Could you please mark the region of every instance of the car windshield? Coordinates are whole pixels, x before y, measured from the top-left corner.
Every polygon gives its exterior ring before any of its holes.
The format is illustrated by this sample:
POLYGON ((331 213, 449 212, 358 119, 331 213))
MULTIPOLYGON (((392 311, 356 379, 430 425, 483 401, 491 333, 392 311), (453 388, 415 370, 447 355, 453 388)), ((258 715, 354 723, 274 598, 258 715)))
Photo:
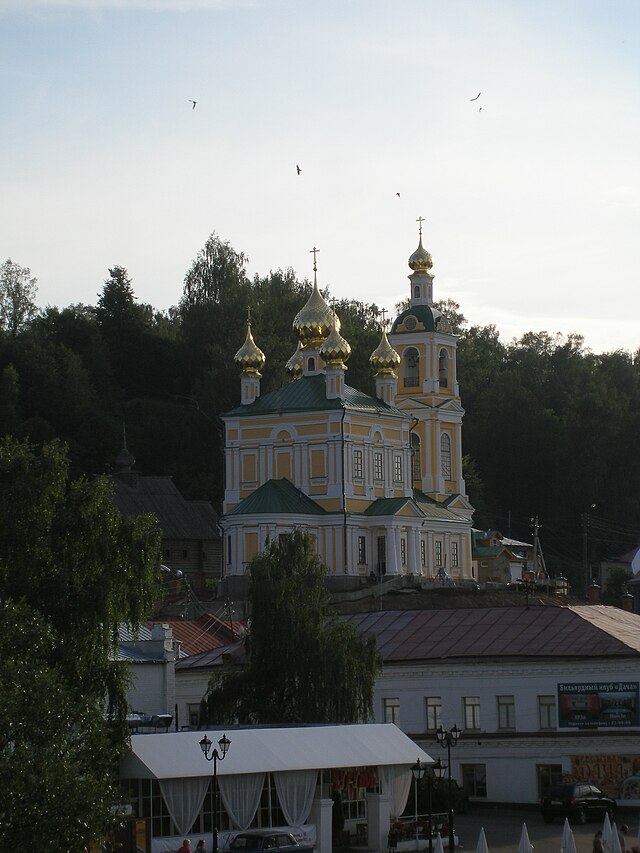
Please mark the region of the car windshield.
POLYGON ((230 848, 234 850, 245 851, 259 851, 262 847, 262 838, 258 836, 244 835, 237 835, 230 844, 230 848))

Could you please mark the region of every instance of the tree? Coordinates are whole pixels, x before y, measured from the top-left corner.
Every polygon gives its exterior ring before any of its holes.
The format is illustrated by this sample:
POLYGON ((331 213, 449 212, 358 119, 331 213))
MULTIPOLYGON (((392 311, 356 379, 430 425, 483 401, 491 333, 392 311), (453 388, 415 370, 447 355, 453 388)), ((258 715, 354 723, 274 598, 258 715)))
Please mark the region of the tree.
POLYGON ((381 663, 374 636, 363 640, 353 626, 340 619, 329 607, 329 594, 325 585, 326 569, 315 553, 313 537, 295 530, 292 534, 270 543, 265 553, 254 558, 249 568, 251 624, 246 667, 213 678, 210 684, 206 705, 208 722, 223 724, 237 720, 261 724, 336 723, 345 724, 366 721, 373 716, 373 688, 381 663))
POLYGON ((11 337, 15 338, 24 325, 37 314, 37 307, 34 300, 37 292, 37 279, 31 276, 30 268, 22 267, 9 259, 0 266, 0 329, 5 329, 11 337))
POLYGON ((157 570, 160 560, 160 533, 153 515, 122 519, 113 502, 112 484, 106 478, 70 480, 67 454, 60 442, 47 443, 39 450, 24 441, 7 438, 0 440, 0 595, 3 607, 0 633, 7 646, 0 646, 0 693, 4 697, 0 712, 13 724, 8 728, 0 723, 0 778, 4 787, 0 812, 19 800, 22 793, 40 785, 32 780, 46 779, 47 790, 37 797, 38 811, 28 810, 29 822, 23 826, 17 813, 0 818, 0 850, 16 847, 13 834, 20 825, 20 846, 37 848, 55 831, 57 849, 74 850, 103 833, 113 822, 113 778, 118 759, 126 743, 126 670, 114 657, 119 622, 139 625, 156 597, 157 570), (16 621, 16 613, 24 606, 29 612, 16 621), (14 684, 7 697, 2 686, 14 684), (5 626, 13 621, 14 627, 5 634, 5 626), (69 818, 65 825, 58 812, 69 818))

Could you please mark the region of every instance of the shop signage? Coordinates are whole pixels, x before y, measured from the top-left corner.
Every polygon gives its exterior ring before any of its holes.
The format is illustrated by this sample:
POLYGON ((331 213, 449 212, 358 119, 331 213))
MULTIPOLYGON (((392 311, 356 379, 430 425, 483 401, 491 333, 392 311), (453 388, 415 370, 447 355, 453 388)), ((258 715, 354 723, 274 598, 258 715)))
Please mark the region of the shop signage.
POLYGON ((559 728, 587 728, 610 727, 620 728, 637 727, 639 723, 639 682, 584 682, 580 683, 558 683, 558 720, 559 728))

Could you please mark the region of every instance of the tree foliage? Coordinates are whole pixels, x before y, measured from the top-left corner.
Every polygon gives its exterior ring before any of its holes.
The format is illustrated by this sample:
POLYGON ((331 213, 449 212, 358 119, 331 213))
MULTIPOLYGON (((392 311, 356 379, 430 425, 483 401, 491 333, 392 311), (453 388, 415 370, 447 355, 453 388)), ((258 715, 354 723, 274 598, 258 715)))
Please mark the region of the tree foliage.
POLYGON ((30 269, 19 265, 9 259, 0 266, 0 330, 4 329, 13 339, 27 322, 35 316, 37 312, 35 297, 37 293, 37 279, 31 276, 30 269))
POLYGON ((238 721, 263 724, 280 723, 358 723, 372 718, 373 687, 380 667, 380 659, 374 636, 364 641, 353 627, 331 612, 325 581, 326 569, 314 551, 314 540, 308 535, 296 530, 291 535, 270 543, 266 552, 255 558, 249 567, 251 623, 246 666, 230 670, 212 680, 206 702, 208 722, 223 724, 238 721))
POLYGON ((0 642, 0 775, 5 813, 0 821, 0 849, 38 845, 55 830, 59 849, 72 850, 101 834, 111 821, 113 771, 126 741, 126 671, 114 658, 119 622, 139 623, 146 615, 155 596, 157 569, 160 559, 160 534, 154 517, 141 516, 123 520, 113 502, 112 485, 107 479, 71 479, 65 449, 56 441, 37 449, 27 442, 6 438, 0 440, 0 642), (22 796, 34 786, 24 821, 17 811, 25 806, 22 796))

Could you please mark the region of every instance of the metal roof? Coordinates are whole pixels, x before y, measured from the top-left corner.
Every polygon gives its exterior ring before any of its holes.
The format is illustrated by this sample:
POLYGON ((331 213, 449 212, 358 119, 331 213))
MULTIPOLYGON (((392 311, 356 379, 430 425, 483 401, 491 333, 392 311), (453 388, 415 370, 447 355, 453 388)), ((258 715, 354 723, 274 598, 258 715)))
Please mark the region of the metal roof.
POLYGON ((449 522, 468 523, 463 517, 457 514, 452 510, 447 508, 445 504, 452 499, 448 497, 445 503, 441 503, 431 498, 419 490, 414 490, 414 500, 426 518, 436 521, 440 520, 449 522))
POLYGON ((568 607, 534 606, 394 611, 354 614, 343 617, 366 636, 375 634, 385 664, 408 662, 442 660, 453 658, 531 658, 640 656, 640 616, 600 604, 568 607))
POLYGON ((442 315, 440 311, 433 306, 425 305, 412 305, 403 311, 394 321, 390 334, 400 334, 397 329, 403 324, 406 317, 411 316, 415 316, 417 320, 423 324, 426 331, 431 332, 435 331, 436 321, 442 315))
POLYGON ((325 510, 318 504, 296 487, 287 478, 283 478, 278 480, 270 479, 239 503, 226 515, 277 514, 325 515, 325 510))
POLYGON ((206 613, 195 619, 184 619, 173 617, 150 620, 147 625, 168 625, 172 628, 173 638, 180 643, 181 657, 185 655, 196 655, 200 653, 226 646, 234 641, 238 630, 244 623, 236 621, 230 622, 212 613, 206 613))
POLYGON ((299 378, 258 398, 251 404, 239 406, 225 413, 224 417, 240 417, 285 412, 339 410, 356 411, 377 415, 381 414, 406 419, 407 415, 377 398, 372 397, 345 384, 343 396, 335 399, 328 399, 326 395, 326 380, 323 374, 299 378))

